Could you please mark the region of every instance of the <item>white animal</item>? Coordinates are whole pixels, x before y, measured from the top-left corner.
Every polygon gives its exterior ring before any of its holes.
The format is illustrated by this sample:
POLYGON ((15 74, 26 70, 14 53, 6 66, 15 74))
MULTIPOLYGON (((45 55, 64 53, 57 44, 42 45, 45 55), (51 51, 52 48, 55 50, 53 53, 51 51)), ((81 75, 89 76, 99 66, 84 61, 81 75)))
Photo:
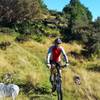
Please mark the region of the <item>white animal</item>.
POLYGON ((15 99, 19 92, 19 87, 17 85, 13 84, 9 84, 7 85, 3 83, 0 83, 0 100, 4 100, 6 96, 7 97, 12 97, 12 100, 16 100, 15 99))

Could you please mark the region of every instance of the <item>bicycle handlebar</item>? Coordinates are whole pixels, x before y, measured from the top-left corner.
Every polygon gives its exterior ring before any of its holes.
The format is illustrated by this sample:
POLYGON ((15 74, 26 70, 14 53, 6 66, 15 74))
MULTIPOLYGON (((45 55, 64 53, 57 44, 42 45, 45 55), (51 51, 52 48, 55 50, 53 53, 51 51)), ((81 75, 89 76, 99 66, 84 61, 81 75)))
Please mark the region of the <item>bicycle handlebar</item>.
POLYGON ((65 68, 70 64, 68 63, 65 64, 60 66, 61 68, 65 68))

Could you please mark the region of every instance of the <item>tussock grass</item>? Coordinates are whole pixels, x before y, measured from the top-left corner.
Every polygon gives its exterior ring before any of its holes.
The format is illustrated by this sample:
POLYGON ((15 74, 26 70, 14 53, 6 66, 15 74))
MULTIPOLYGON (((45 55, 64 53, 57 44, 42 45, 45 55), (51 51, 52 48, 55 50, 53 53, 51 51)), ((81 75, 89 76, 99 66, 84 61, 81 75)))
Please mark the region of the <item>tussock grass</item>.
MULTIPOLYGON (((17 43, 14 41, 15 37, 16 36, 5 35, 1 35, 0 33, 0 41, 4 41, 2 40, 9 41, 7 40, 12 41, 12 42, 11 46, 6 49, 8 50, 4 50, 4 51, 0 49, 0 79, 1 83, 3 81, 2 76, 8 72, 12 74, 12 79, 13 80, 9 81, 19 85, 21 90, 19 96, 16 98, 19 100, 48 100, 46 99, 51 100, 51 97, 49 94, 50 90, 49 75, 50 74, 48 69, 45 64, 45 60, 48 48, 52 43, 54 39, 52 38, 51 40, 51 38, 44 40, 47 42, 43 43, 40 43, 33 40, 28 41, 21 44, 22 43, 17 43)), ((64 100, 99 100, 100 98, 100 94, 99 96, 100 90, 100 85, 99 87, 100 81, 100 75, 99 71, 95 71, 87 68, 93 68, 97 66, 99 67, 99 60, 95 59, 90 60, 90 61, 83 59, 82 58, 80 62, 77 58, 76 60, 72 55, 69 55, 69 59, 71 63, 69 66, 69 68, 63 70, 62 73, 63 73, 62 76, 63 83, 62 81, 63 86, 64 100), (73 78, 74 75, 79 75, 81 78, 81 85, 79 86, 74 83, 73 78)), ((63 43, 62 45, 65 49, 66 53, 68 53, 72 51, 79 53, 81 52, 82 46, 78 44, 74 43, 70 44, 66 43, 68 44, 63 43)), ((52 100, 56 100, 56 96, 54 97, 52 97, 52 100)))

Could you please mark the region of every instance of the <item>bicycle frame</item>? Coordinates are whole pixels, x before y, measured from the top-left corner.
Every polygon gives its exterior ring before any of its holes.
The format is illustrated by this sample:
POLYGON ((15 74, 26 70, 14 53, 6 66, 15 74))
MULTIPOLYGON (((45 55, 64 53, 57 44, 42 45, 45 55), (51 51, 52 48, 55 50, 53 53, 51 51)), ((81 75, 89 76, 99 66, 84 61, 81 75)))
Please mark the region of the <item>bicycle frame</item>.
MULTIPOLYGON (((58 100, 62 100, 63 97, 62 92, 62 82, 61 77, 60 73, 61 75, 60 70, 61 70, 60 67, 61 66, 58 66, 54 65, 52 70, 53 70, 52 74, 53 72, 53 83, 51 84, 55 85, 56 90, 58 98, 58 100)), ((66 66, 64 64, 62 67, 61 65, 62 68, 66 66)))

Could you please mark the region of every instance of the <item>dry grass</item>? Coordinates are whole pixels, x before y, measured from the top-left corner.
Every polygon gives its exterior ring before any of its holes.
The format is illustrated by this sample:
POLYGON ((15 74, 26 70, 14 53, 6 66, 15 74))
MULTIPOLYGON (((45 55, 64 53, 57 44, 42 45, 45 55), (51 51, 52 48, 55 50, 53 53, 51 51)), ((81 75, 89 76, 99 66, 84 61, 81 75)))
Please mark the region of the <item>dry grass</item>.
MULTIPOLYGON (((52 43, 54 39, 46 39, 47 43, 46 41, 45 44, 39 43, 33 40, 31 40, 22 44, 21 44, 14 42, 14 37, 8 36, 1 36, 0 39, 0 41, 5 40, 7 40, 12 41, 12 45, 5 50, 6 51, 0 50, 0 76, 2 76, 4 74, 9 72, 14 74, 16 76, 13 76, 13 83, 21 85, 24 84, 24 85, 29 82, 30 83, 34 86, 39 86, 40 88, 43 87, 47 89, 46 91, 50 91, 48 89, 50 88, 50 84, 48 80, 49 76, 49 71, 46 67, 45 63, 45 59, 48 48, 52 43)), ((99 87, 100 81, 100 73, 87 70, 87 68, 91 65, 99 64, 99 60, 94 59, 93 61, 88 61, 83 59, 83 62, 81 62, 70 55, 69 54, 69 59, 71 62, 71 66, 70 64, 69 68, 63 70, 63 86, 64 96, 64 100, 99 100, 100 98, 100 94, 99 96, 100 90, 100 85, 99 87), (82 85, 78 86, 74 83, 73 78, 74 75, 79 75, 81 78, 81 84, 82 85)), ((66 53, 73 51, 80 53, 80 51, 82 48, 82 46, 75 43, 69 44, 65 44, 65 43, 61 45, 65 48, 66 53)), ((20 100, 29 100, 30 96, 30 95, 27 94, 27 95, 22 91, 21 90, 20 94, 17 99, 20 100)), ((24 86, 23 88, 21 88, 23 91, 24 86)), ((2 81, 1 77, 0 80, 2 81)), ((48 97, 50 97, 49 95, 48 97)), ((9 98, 7 99, 9 100, 9 98)), ((45 98, 44 100, 46 100, 45 98)), ((55 100, 54 98, 53 100, 55 100)))

